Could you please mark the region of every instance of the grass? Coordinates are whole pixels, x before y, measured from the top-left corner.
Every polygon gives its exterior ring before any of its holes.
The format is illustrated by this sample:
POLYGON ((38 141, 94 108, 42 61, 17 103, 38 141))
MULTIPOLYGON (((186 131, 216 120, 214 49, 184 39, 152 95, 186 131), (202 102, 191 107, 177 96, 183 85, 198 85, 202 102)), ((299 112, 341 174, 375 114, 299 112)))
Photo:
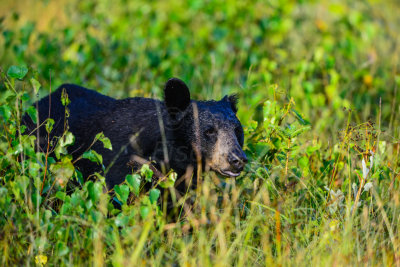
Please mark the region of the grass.
POLYGON ((365 0, 356 2, 343 0, 307 1, 185 1, 90 1, 64 1, 59 7, 52 1, 40 1, 35 8, 31 2, 1 3, 0 42, 1 78, 0 97, 0 261, 2 265, 56 265, 177 266, 254 266, 399 265, 400 159, 399 87, 400 83, 398 27, 400 5, 395 1, 365 0), (68 142, 58 142, 59 157, 49 157, 47 151, 35 151, 35 138, 21 135, 20 117, 26 112, 35 117, 30 104, 65 82, 73 82, 115 97, 143 96, 161 98, 163 83, 171 76, 180 77, 189 84, 195 99, 218 99, 229 93, 237 93, 240 99, 238 116, 245 128, 245 150, 250 162, 237 180, 223 179, 212 173, 205 173, 198 189, 188 192, 187 197, 195 203, 185 209, 178 221, 168 220, 164 207, 158 203, 158 188, 138 194, 138 180, 142 185, 149 175, 148 170, 139 171, 116 189, 115 196, 123 203, 121 212, 109 205, 111 196, 103 192, 104 178, 100 175, 93 181, 83 182, 67 194, 66 181, 80 178, 67 153, 68 142))

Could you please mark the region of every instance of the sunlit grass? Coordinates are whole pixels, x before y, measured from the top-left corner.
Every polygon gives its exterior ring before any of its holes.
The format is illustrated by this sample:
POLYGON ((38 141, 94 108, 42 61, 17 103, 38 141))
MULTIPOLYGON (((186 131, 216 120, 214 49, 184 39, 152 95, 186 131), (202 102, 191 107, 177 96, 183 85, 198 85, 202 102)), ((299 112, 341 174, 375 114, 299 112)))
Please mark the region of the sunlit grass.
POLYGON ((64 4, 43 0, 34 7, 21 1, 0 4, 5 21, 0 24, 1 61, 0 110, 0 259, 1 265, 66 265, 165 266, 347 266, 352 265, 399 266, 400 160, 399 85, 399 4, 395 1, 283 1, 250 1, 182 2, 178 1, 70 1, 64 4), (204 173, 198 189, 189 191, 179 203, 188 200, 178 216, 170 216, 161 202, 155 203, 147 191, 136 197, 133 181, 126 181, 115 197, 124 203, 125 189, 131 193, 120 211, 113 209, 110 195, 103 192, 104 179, 99 174, 94 181, 75 187, 69 191, 62 181, 79 178, 63 155, 53 161, 46 152, 36 153, 34 137, 21 136, 20 119, 30 104, 65 82, 73 82, 115 97, 141 96, 162 98, 162 85, 171 76, 179 77, 189 84, 194 99, 218 99, 229 93, 237 93, 239 97, 239 117, 245 129, 245 151, 250 159, 245 171, 237 180, 223 179, 212 173, 204 173), (6 74, 11 65, 30 67, 27 73, 21 80, 6 74), (53 170, 55 164, 71 171, 58 180, 53 170), (19 17, 7 11, 16 10, 19 17))

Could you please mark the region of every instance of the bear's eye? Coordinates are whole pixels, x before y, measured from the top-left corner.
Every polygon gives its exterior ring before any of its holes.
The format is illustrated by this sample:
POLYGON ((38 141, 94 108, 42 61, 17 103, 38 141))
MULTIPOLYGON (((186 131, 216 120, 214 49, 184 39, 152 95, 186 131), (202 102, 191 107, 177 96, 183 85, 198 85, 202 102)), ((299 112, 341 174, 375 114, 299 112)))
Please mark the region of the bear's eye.
POLYGON ((216 128, 212 127, 209 128, 203 133, 207 136, 212 136, 216 134, 217 132, 216 128))

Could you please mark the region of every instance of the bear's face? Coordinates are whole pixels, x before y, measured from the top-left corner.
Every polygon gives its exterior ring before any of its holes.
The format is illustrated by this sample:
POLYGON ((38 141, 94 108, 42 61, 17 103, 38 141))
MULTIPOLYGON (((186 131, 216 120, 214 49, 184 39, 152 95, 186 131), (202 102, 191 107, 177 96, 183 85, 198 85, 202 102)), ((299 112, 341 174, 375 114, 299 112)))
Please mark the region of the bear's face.
POLYGON ((170 79, 165 86, 165 102, 171 121, 173 122, 175 135, 181 140, 187 140, 187 145, 193 149, 195 159, 192 159, 192 164, 196 164, 197 159, 201 159, 202 165, 207 170, 211 169, 225 176, 235 177, 239 175, 247 162, 246 156, 242 149, 244 138, 243 129, 241 124, 236 115, 237 108, 236 106, 237 100, 236 96, 225 96, 221 101, 198 101, 190 100, 189 88, 179 79, 170 79))
POLYGON ((192 101, 192 111, 197 108, 198 112, 193 111, 191 115, 195 121, 193 131, 197 142, 193 145, 201 152, 201 156, 205 164, 205 169, 211 169, 225 176, 230 176, 235 177, 239 175, 247 161, 247 159, 242 149, 244 137, 242 126, 235 114, 236 106, 236 97, 226 97, 219 101, 192 101), (196 124, 199 130, 196 131, 196 124), (196 117, 199 122, 196 123, 196 117))

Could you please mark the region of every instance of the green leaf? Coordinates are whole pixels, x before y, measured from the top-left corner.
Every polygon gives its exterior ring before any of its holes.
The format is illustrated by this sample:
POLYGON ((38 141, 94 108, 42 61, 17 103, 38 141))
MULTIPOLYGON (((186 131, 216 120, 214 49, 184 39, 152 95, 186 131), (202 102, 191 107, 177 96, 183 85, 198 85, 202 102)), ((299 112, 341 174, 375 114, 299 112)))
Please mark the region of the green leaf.
POLYGON ((50 171, 54 174, 57 181, 60 186, 64 187, 70 178, 73 176, 75 169, 71 161, 73 159, 69 156, 64 156, 60 162, 50 165, 50 171))
POLYGON ((110 150, 112 150, 112 145, 109 139, 110 138, 105 137, 103 132, 101 132, 96 135, 95 139, 101 141, 103 143, 104 147, 110 150))
POLYGON ((317 151, 322 147, 320 146, 322 145, 318 144, 314 146, 311 146, 307 147, 306 152, 309 156, 312 154, 316 151, 317 151))
POLYGON ((52 131, 54 123, 54 120, 50 118, 48 118, 46 122, 45 128, 46 128, 47 133, 50 133, 52 131))
POLYGON ((89 197, 94 203, 98 201, 99 200, 102 193, 102 185, 99 183, 88 182, 88 187, 89 197))
MULTIPOLYGON (((36 207, 37 203, 39 205, 41 204, 43 199, 41 195, 38 193, 35 192, 32 194, 31 195, 32 204, 33 202, 36 207)), ((37 189, 40 190, 40 189, 41 188, 37 189)))
POLYGON ((18 187, 21 192, 21 193, 26 194, 27 192, 26 190, 30 182, 29 178, 25 176, 22 176, 18 177, 17 183, 18 187))
POLYGON ((62 141, 62 145, 64 146, 68 146, 73 144, 75 139, 74 135, 70 132, 67 132, 67 133, 63 135, 62 141))
POLYGON ((63 256, 69 253, 69 249, 68 246, 66 246, 64 242, 59 241, 56 246, 56 249, 58 256, 63 256))
POLYGON ((140 171, 142 176, 143 177, 144 177, 147 182, 151 182, 152 180, 153 172, 150 168, 148 164, 143 164, 140 171))
POLYGON ((6 105, 2 105, 1 107, 0 105, 0 115, 5 119, 3 120, 8 121, 11 116, 11 109, 10 107, 6 105))
POLYGON ((21 97, 21 100, 24 102, 28 101, 30 98, 29 94, 25 92, 24 92, 21 97))
POLYGON ((308 168, 309 164, 309 160, 308 157, 303 157, 298 160, 299 166, 303 169, 308 168))
POLYGON ((269 122, 264 126, 269 128, 268 123, 273 124, 275 124, 280 116, 280 110, 277 106, 277 105, 276 101, 270 101, 268 100, 264 102, 263 111, 264 121, 265 121, 269 122))
POLYGON ((98 154, 97 152, 93 150, 88 150, 90 151, 86 151, 82 156, 82 158, 88 159, 93 162, 100 164, 104 163, 103 162, 103 160, 102 155, 98 154))
POLYGON ((72 205, 70 203, 66 202, 62 205, 62 206, 60 210, 60 214, 69 214, 72 208, 72 205))
POLYGON ((273 145, 274 145, 276 149, 281 149, 282 144, 282 140, 278 138, 273 138, 271 141, 273 145))
POLYGON ((172 172, 165 178, 166 179, 162 181, 158 184, 163 188, 169 188, 173 187, 177 177, 177 173, 173 172, 172 172))
POLYGON ((130 218, 130 217, 121 212, 121 213, 118 214, 115 218, 115 225, 119 227, 124 227, 128 225, 130 218))
POLYGON ((311 127, 309 126, 302 126, 297 124, 297 127, 296 124, 292 124, 285 128, 284 133, 287 138, 294 138, 307 131, 311 129, 311 127), (299 127, 301 128, 298 128, 299 127))
POLYGON ((18 155, 18 154, 22 153, 23 149, 23 145, 20 143, 15 142, 16 144, 13 148, 13 153, 14 155, 18 155))
POLYGON ((122 184, 124 185, 116 185, 114 188, 114 190, 116 194, 118 199, 124 204, 126 203, 129 195, 129 187, 130 186, 122 184))
POLYGON ((55 196, 57 198, 63 201, 65 201, 66 195, 66 193, 61 191, 58 191, 55 196))
POLYGON ((148 215, 150 211, 150 209, 147 205, 145 206, 141 206, 140 209, 140 214, 143 220, 144 219, 148 216, 148 215))
POLYGON ((127 183, 130 187, 133 192, 136 196, 139 196, 140 190, 141 180, 141 176, 139 174, 136 174, 132 175, 127 175, 126 178, 127 183))
POLYGON ((73 144, 75 139, 74 135, 70 132, 66 132, 59 140, 56 147, 54 152, 57 158, 60 158, 60 155, 63 154, 68 154, 67 147, 73 144))
POLYGON ((37 123, 37 114, 36 109, 32 106, 30 106, 26 111, 27 113, 35 124, 37 123))
POLYGON ((26 67, 22 66, 23 67, 16 66, 12 66, 8 69, 7 74, 7 76, 11 77, 9 78, 14 78, 22 80, 25 76, 27 74, 28 70, 26 67))
POLYGON ((80 185, 84 184, 84 180, 83 175, 79 170, 75 170, 75 177, 79 184, 82 184, 80 185))
POLYGON ((71 194, 71 204, 74 206, 80 206, 83 202, 84 204, 84 201, 79 191, 75 191, 75 192, 71 194))
POLYGON ((92 209, 90 212, 91 217, 95 223, 96 223, 100 222, 103 217, 102 213, 98 211, 96 211, 92 209))
POLYGON ((63 88, 61 98, 61 102, 63 106, 66 106, 70 104, 70 99, 69 101, 68 95, 65 88, 63 88))
POLYGON ((152 189, 151 191, 150 189, 149 196, 150 201, 152 204, 156 203, 160 195, 160 190, 156 189, 152 189))
POLYGON ((33 177, 37 177, 39 174, 40 169, 41 171, 41 166, 36 162, 30 161, 29 164, 29 174, 33 177))

